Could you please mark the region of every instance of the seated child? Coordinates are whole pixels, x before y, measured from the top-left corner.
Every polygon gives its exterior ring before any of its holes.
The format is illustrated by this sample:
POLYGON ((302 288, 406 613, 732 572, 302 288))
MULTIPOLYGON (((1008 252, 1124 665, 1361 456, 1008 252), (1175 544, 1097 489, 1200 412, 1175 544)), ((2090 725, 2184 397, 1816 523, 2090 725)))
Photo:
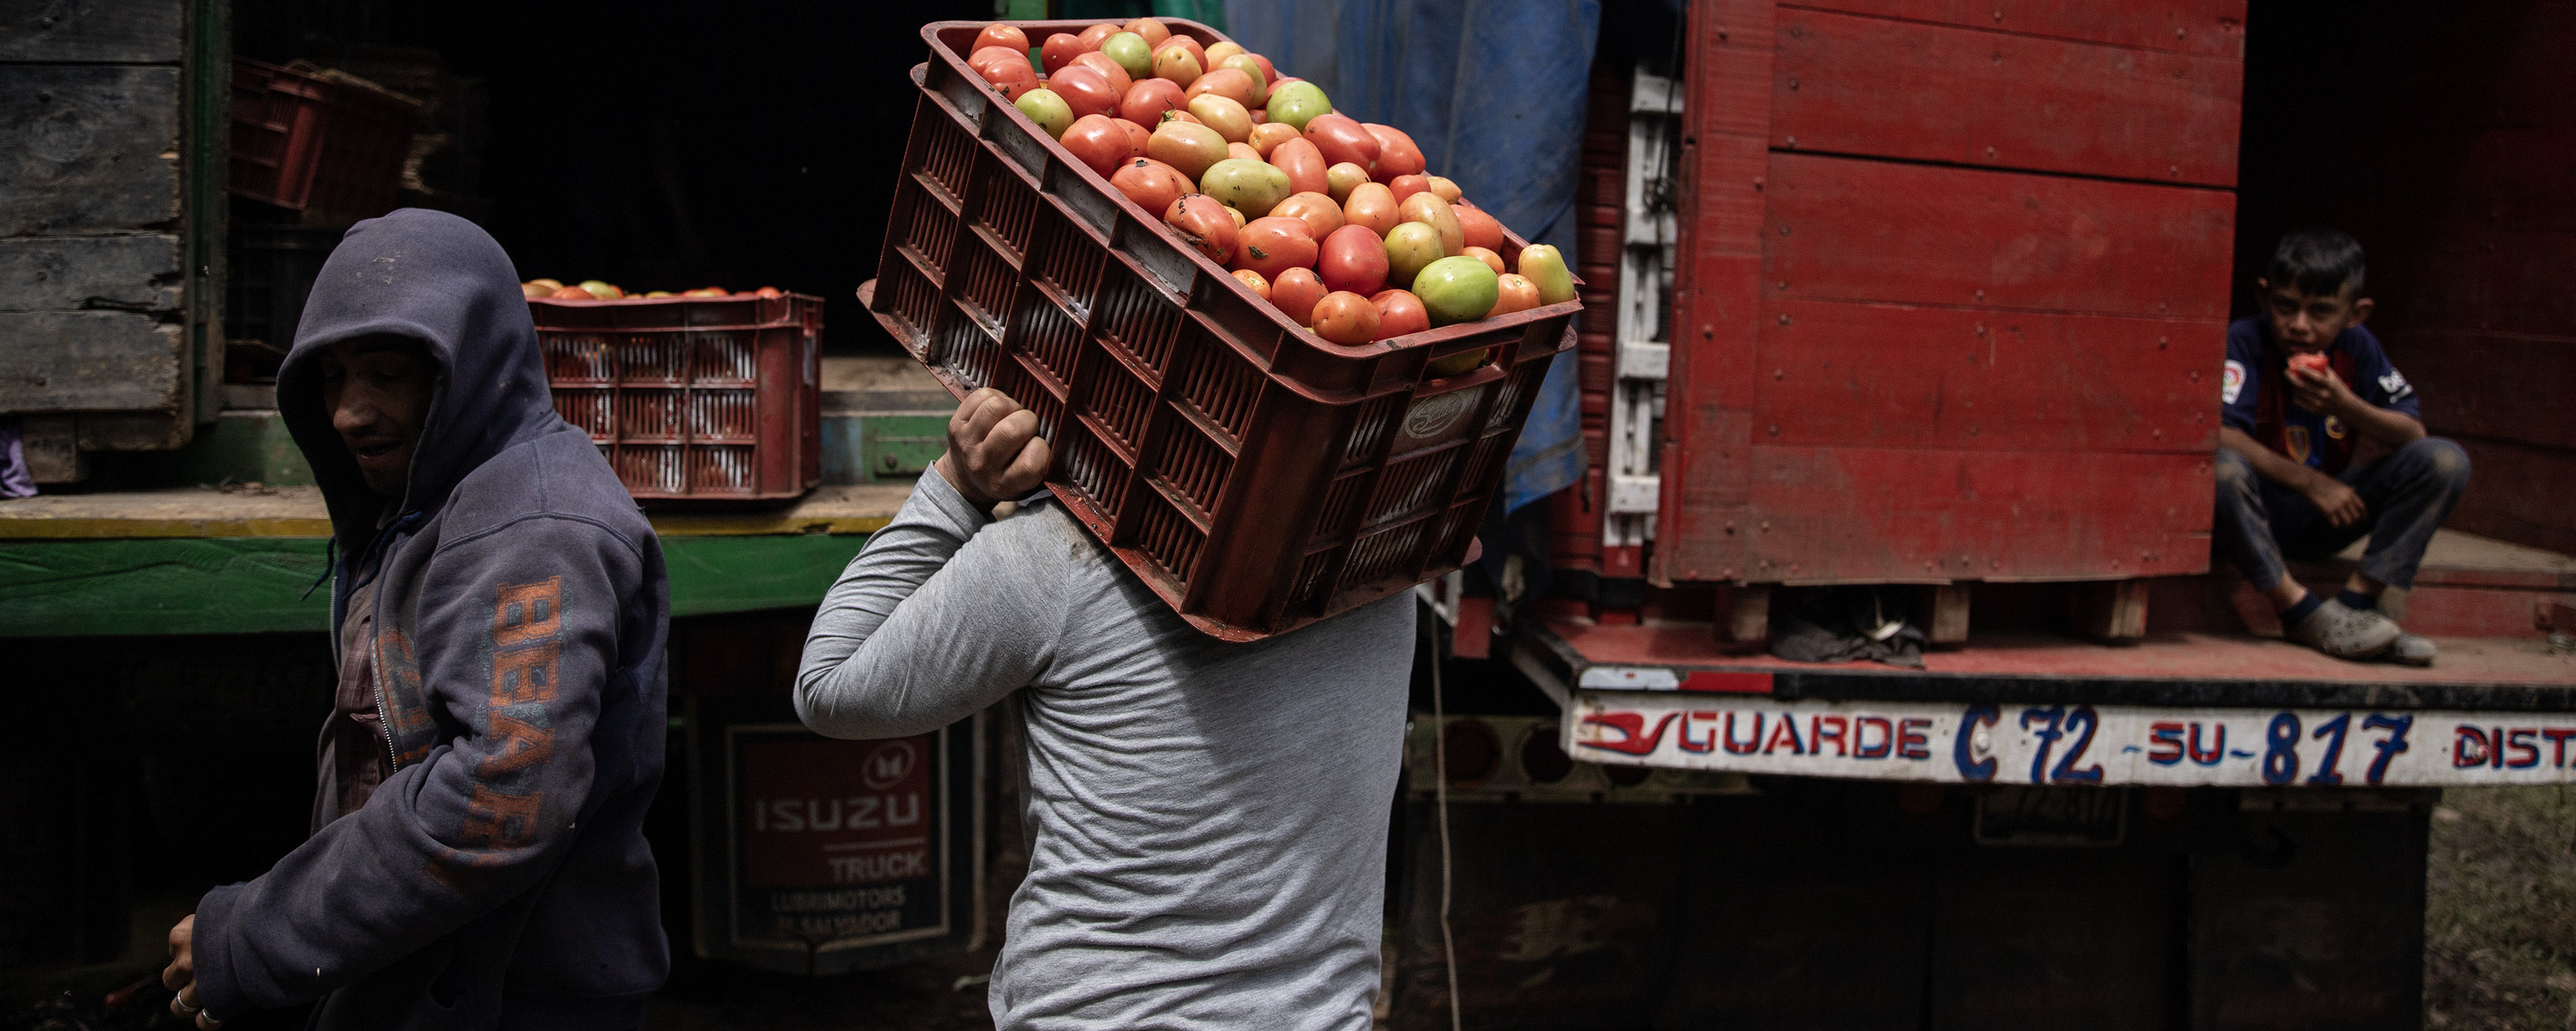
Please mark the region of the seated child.
POLYGON ((2465 488, 2471 467, 2464 451, 2450 440, 2428 437, 2420 419, 2420 399, 2362 324, 2374 305, 2364 294, 2364 258, 2357 240, 2340 232, 2308 230, 2281 239, 2264 277, 2256 280, 2264 313, 2230 325, 2223 377, 2214 543, 2278 608, 2287 637, 2333 656, 2427 665, 2435 655, 2432 641, 2406 633, 2376 608, 2386 587, 2410 588, 2429 541, 2465 488), (2330 557, 2367 534, 2370 540, 2359 567, 2332 599, 2310 591, 2285 574, 2282 555, 2305 559, 2330 557), (2357 468, 2350 463, 2359 438, 2375 441, 2390 452, 2357 468))

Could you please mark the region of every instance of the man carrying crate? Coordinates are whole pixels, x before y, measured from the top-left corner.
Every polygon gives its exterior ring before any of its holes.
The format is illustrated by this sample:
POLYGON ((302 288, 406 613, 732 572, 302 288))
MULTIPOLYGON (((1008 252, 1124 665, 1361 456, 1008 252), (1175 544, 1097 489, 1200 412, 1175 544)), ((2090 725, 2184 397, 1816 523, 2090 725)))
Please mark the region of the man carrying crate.
POLYGON ((2359 242, 2340 232, 2303 232, 2284 237, 2258 287, 2266 313, 2230 325, 2222 381, 2223 416, 2218 455, 2215 544, 2278 609, 2286 636, 2333 656, 2428 665, 2436 652, 2431 640, 2408 634, 2377 609, 2387 587, 2410 588, 2431 538, 2456 503, 2469 478, 2469 457, 2454 442, 2425 435, 2419 397, 2362 323, 2374 304, 2364 293, 2364 261, 2359 242), (2370 544, 2339 595, 2331 598, 2312 592, 2286 574, 2282 556, 2316 559, 2332 556, 2367 534, 2370 544), (2352 464, 2356 444, 2365 439, 2390 452, 2356 468, 2352 464))
POLYGON ((556 416, 530 316, 509 257, 486 233, 452 214, 408 209, 356 225, 325 263, 278 381, 279 408, 322 489, 335 530, 332 608, 340 679, 320 741, 311 837, 258 879, 211 890, 170 933, 172 1010, 204 1030, 247 1012, 319 1001, 312 1027, 633 1029, 668 970, 655 864, 641 830, 663 766, 667 586, 655 533, 586 434, 556 416))
POLYGON ((1037 491, 1051 459, 1033 414, 988 388, 967 396, 950 423, 949 449, 827 594, 806 645, 795 698, 802 719, 821 734, 849 738, 899 737, 935 729, 1012 695, 1025 718, 1031 870, 1012 900, 989 1000, 999 1028, 1228 1027, 1366 1030, 1377 988, 1388 820, 1399 770, 1415 630, 1415 603, 1408 591, 1285 635, 1227 645, 1190 628, 1051 498, 993 519, 996 502, 1037 491))

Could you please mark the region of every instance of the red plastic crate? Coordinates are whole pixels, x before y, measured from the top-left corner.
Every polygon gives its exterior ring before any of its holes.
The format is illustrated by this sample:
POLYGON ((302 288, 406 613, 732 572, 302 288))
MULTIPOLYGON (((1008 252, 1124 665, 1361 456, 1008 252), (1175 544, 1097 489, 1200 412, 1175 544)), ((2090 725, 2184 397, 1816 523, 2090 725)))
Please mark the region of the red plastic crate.
POLYGON ((818 361, 823 301, 792 293, 783 297, 669 298, 598 301, 530 300, 555 408, 566 420, 587 430, 636 499, 777 499, 798 497, 821 482, 818 361))
MULTIPOLYGON (((861 292, 877 318, 959 396, 993 385, 1036 412, 1056 457, 1047 484, 1149 586, 1197 629, 1227 640, 1256 640, 1356 607, 1457 568, 1470 544, 1552 357, 1571 346, 1579 301, 1347 348, 1300 329, 1062 149, 965 67, 962 53, 985 22, 938 22, 923 28, 933 59, 913 73, 923 87, 876 281, 861 292), (1490 348, 1494 359, 1465 375, 1428 378, 1431 359, 1490 348)), ((1165 18, 1174 31, 1212 44, 1225 38, 1199 24, 1165 18)), ((1014 22, 1038 39, 1088 22, 1014 22)))
POLYGON ((287 68, 236 57, 233 64, 229 190, 235 195, 298 211, 322 210, 348 217, 370 217, 393 210, 420 105, 415 101, 287 68))

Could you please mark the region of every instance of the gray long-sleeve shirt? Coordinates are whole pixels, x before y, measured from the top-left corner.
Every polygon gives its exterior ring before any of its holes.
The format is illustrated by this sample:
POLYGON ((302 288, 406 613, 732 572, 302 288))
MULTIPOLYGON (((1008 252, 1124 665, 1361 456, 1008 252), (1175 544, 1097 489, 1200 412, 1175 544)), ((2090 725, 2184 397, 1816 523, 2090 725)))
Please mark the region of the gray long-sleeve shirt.
POLYGON ((829 736, 859 738, 919 734, 970 714, 1018 690, 1026 726, 1031 872, 1012 900, 989 1000, 1002 1029, 1239 1027, 1364 1030, 1377 989, 1388 815, 1396 785, 1414 631, 1414 601, 1404 594, 1260 643, 1223 644, 1188 627, 1051 499, 993 522, 932 471, 828 592, 806 644, 795 700, 804 723, 829 736))

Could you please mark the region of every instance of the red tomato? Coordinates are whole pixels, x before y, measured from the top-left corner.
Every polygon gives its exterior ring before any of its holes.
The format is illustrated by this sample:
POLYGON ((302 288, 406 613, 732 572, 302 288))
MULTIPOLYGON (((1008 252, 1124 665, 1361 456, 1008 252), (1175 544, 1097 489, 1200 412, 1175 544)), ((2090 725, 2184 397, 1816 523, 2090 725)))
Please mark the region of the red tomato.
POLYGON ((550 299, 563 300, 597 300, 597 297, 577 286, 565 286, 555 291, 550 295, 550 299))
POLYGON ((1114 112, 1118 105, 1118 95, 1112 88, 1110 82, 1099 70, 1076 63, 1058 71, 1049 78, 1047 86, 1063 99, 1077 119, 1090 115, 1106 115, 1114 112))
POLYGON ((1390 126, 1364 122, 1364 128, 1379 142, 1378 163, 1371 171, 1379 181, 1387 181, 1396 176, 1424 174, 1427 166, 1421 151, 1408 135, 1390 126))
POLYGON ((1267 156, 1268 162, 1288 175, 1291 193, 1325 193, 1329 188, 1326 174, 1328 163, 1313 143, 1303 139, 1290 139, 1273 147, 1267 156))
POLYGON ((1158 51, 1174 46, 1182 47, 1188 51, 1201 70, 1211 67, 1204 48, 1196 39, 1183 35, 1172 35, 1162 42, 1149 42, 1149 47, 1153 50, 1158 51))
POLYGON ((999 23, 993 23, 985 26, 979 33, 973 46, 974 51, 989 47, 1001 47, 1017 52, 1024 57, 1030 45, 1026 35, 1019 27, 999 23))
POLYGON ((1257 161, 1261 160, 1261 155, 1250 144, 1239 142, 1228 142, 1227 147, 1227 156, 1231 159, 1245 159, 1257 161))
POLYGON ((1331 290, 1346 291, 1365 296, 1383 289, 1390 267, 1383 240, 1365 226, 1345 225, 1327 236, 1321 248, 1316 268, 1319 277, 1331 290))
POLYGON ((1538 289, 1533 281, 1516 273, 1504 273, 1498 277, 1498 298, 1496 304, 1487 314, 1489 318, 1516 313, 1540 306, 1538 289))
POLYGON ((1141 157, 1145 155, 1146 147, 1150 137, 1150 131, 1145 127, 1127 119, 1121 117, 1112 119, 1116 124, 1128 136, 1131 149, 1131 157, 1141 157))
POLYGON ((1382 338, 1380 313, 1368 299, 1356 293, 1336 291, 1323 296, 1312 308, 1313 329, 1318 335, 1331 342, 1348 346, 1362 344, 1382 338))
POLYGON ((1329 113, 1309 119, 1304 130, 1304 137, 1320 151, 1327 165, 1344 162, 1356 164, 1364 168, 1372 168, 1379 155, 1380 147, 1378 140, 1359 123, 1346 115, 1329 113))
POLYGON ((772 286, 764 286, 753 292, 756 297, 767 299, 772 299, 784 296, 784 292, 772 286))
POLYGON ((1122 30, 1136 33, 1142 38, 1150 49, 1157 48, 1172 35, 1168 27, 1159 20, 1151 17, 1140 17, 1125 24, 1122 30))
POLYGON ((2320 378, 2330 373, 2330 362, 2323 352, 2294 353, 2287 360, 2287 368, 2295 373, 2304 372, 2320 378))
POLYGON ((1398 206, 1389 190, 1380 183, 1363 183, 1354 187, 1344 205, 1345 220, 1349 224, 1363 226, 1382 237, 1401 221, 1398 206))
POLYGON ((1121 128, 1118 120, 1097 113, 1079 117, 1058 140, 1078 160, 1106 178, 1115 173, 1120 166, 1135 156, 1128 133, 1121 128))
POLYGON ((1178 171, 1159 161, 1138 157, 1125 161, 1109 179, 1114 187, 1145 211, 1158 216, 1169 209, 1182 195, 1194 188, 1178 171))
POLYGON ((1268 216, 1248 222, 1238 235, 1238 247, 1232 268, 1251 270, 1273 280, 1291 268, 1310 268, 1315 264, 1318 248, 1303 220, 1289 217, 1268 216))
POLYGON ((1086 52, 1099 50, 1102 42, 1112 35, 1125 30, 1123 25, 1103 22, 1086 28, 1077 38, 1082 50, 1086 52))
POLYGON ((1429 191, 1429 185, 1426 177, 1418 175, 1398 175, 1386 183, 1394 194, 1399 206, 1411 196, 1429 191))
POLYGON ((1266 158, 1279 143, 1301 138, 1297 128, 1285 123, 1271 123, 1256 121, 1248 141, 1266 158))
POLYGON ((1370 300, 1377 310, 1380 324, 1377 335, 1373 339, 1382 340, 1428 330, 1430 326, 1427 310, 1418 297, 1409 291, 1401 289, 1388 289, 1373 295, 1370 300))
POLYGON ((1046 74, 1052 76, 1071 62, 1074 57, 1090 48, 1084 47, 1074 35, 1063 33, 1055 33, 1047 38, 1041 46, 1041 58, 1046 74))
POLYGON ((1263 73, 1263 78, 1269 89, 1275 89, 1282 80, 1278 76, 1272 63, 1268 58, 1259 54, 1246 54, 1258 63, 1263 73))
POLYGON ((1004 55, 1003 59, 982 61, 974 66, 976 71, 1008 99, 1016 100, 1019 94, 1038 87, 1039 79, 1023 53, 1004 55))
POLYGON ((1508 270, 1498 253, 1485 247, 1470 245, 1463 249, 1464 256, 1473 257, 1485 264, 1500 276, 1508 270))
POLYGON ((1232 274, 1257 296, 1266 301, 1271 299, 1271 286, 1268 280, 1259 273, 1248 269, 1237 269, 1232 274))
POLYGON ((1306 223, 1310 231, 1309 235, 1320 242, 1345 225, 1340 206, 1332 201, 1329 196, 1314 192, 1300 192, 1293 194, 1272 208, 1270 215, 1297 218, 1306 223))
POLYGON ((1273 305, 1296 321, 1300 325, 1313 325, 1317 305, 1328 292, 1312 269, 1294 268, 1272 278, 1271 299, 1273 305))
POLYGON ((1484 248, 1499 255, 1505 243, 1504 227, 1490 215, 1464 201, 1451 204, 1451 209, 1460 226, 1465 246, 1484 248))
POLYGON ((1108 81, 1115 97, 1122 97, 1132 86, 1132 80, 1123 67, 1103 53, 1094 51, 1075 56, 1070 66, 1088 67, 1100 72, 1108 81))
POLYGON ((1222 266, 1234 256, 1239 231, 1226 206, 1212 197, 1202 194, 1188 194, 1179 198, 1164 212, 1164 221, 1180 233, 1187 244, 1222 266))
POLYGON ((1249 75, 1237 69, 1221 68, 1205 72, 1190 84, 1186 91, 1189 96, 1212 94, 1225 97, 1250 108, 1257 86, 1249 75))
POLYGON ((1169 80, 1158 78, 1149 78, 1134 83, 1119 102, 1117 114, 1121 117, 1149 128, 1160 123, 1165 112, 1185 110, 1187 102, 1182 88, 1169 80))

